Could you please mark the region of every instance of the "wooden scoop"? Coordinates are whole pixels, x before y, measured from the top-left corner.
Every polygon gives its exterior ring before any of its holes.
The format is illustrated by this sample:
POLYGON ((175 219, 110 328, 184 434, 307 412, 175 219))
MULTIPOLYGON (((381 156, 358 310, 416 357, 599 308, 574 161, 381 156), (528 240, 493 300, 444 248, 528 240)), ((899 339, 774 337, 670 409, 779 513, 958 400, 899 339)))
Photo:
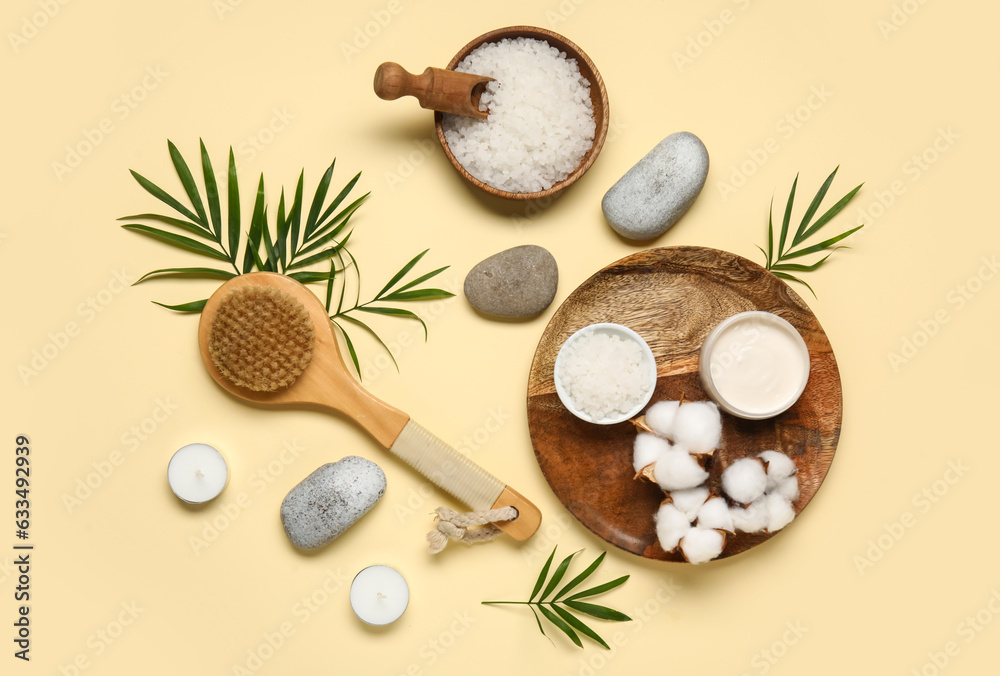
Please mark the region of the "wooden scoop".
POLYGON ((487 83, 494 78, 432 67, 428 67, 421 75, 411 74, 398 64, 393 62, 387 62, 379 65, 374 78, 374 91, 383 100, 394 100, 407 95, 414 96, 423 108, 448 113, 484 119, 488 118, 488 113, 479 109, 480 99, 487 83))
POLYGON ((379 400, 364 389, 349 372, 342 358, 332 324, 323 305, 306 287, 289 277, 269 272, 256 272, 235 277, 223 284, 208 300, 202 312, 199 327, 199 346, 205 366, 214 380, 233 395, 262 405, 315 405, 328 410, 341 412, 355 420, 379 442, 438 486, 475 510, 489 510, 510 506, 517 509, 518 517, 514 520, 495 523, 497 527, 519 540, 528 539, 537 529, 542 518, 537 507, 511 488, 411 420, 407 414, 379 400), (312 320, 314 335, 312 354, 303 372, 288 387, 272 392, 258 392, 234 384, 221 373, 213 361, 209 347, 212 325, 221 304, 230 293, 248 285, 268 286, 284 291, 302 305, 312 320))

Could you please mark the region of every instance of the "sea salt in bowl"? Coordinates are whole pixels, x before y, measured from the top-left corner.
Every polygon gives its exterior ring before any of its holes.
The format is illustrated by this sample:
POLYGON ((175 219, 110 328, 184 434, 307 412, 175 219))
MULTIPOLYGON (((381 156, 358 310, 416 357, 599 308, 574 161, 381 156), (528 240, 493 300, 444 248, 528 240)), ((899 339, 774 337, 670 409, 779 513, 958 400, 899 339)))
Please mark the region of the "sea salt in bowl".
POLYGON ((725 411, 740 418, 758 420, 774 417, 790 408, 802 394, 809 379, 810 363, 808 347, 797 329, 785 319, 773 313, 761 311, 748 311, 728 317, 713 328, 702 345, 699 358, 700 379, 708 395, 725 411))
POLYGON ((557 393, 564 406, 577 417, 588 422, 605 425, 621 423, 639 414, 649 402, 656 385, 657 375, 655 357, 645 340, 631 329, 615 323, 598 323, 581 328, 566 340, 556 357, 554 368, 554 380, 557 393))
MULTIPOLYGON (((575 59, 581 75, 589 82, 590 99, 595 126, 593 143, 583 156, 578 166, 564 178, 544 189, 521 192, 497 188, 476 177, 459 161, 449 144, 443 122, 444 114, 435 112, 435 127, 439 141, 448 159, 459 173, 473 185, 492 195, 509 199, 539 199, 559 192, 578 180, 594 163, 606 139, 609 123, 609 109, 606 88, 598 70, 588 56, 576 45, 561 35, 545 29, 528 26, 514 26, 495 30, 475 38, 459 51, 446 68, 452 70, 473 51, 487 43, 498 43, 505 39, 527 38, 535 40, 543 40, 553 47, 565 53, 567 59, 575 59)), ((485 125, 489 121, 476 121, 485 125)))

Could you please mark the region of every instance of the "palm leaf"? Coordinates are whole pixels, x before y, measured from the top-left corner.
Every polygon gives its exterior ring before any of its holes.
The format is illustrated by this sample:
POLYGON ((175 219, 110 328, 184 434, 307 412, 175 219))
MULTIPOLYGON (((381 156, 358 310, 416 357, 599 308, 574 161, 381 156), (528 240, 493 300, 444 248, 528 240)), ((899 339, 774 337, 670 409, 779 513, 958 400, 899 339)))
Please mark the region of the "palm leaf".
POLYGON ((620 612, 604 606, 573 600, 566 600, 565 605, 578 611, 602 620, 617 621, 631 621, 630 617, 620 612))
POLYGON ((339 212, 334 216, 318 225, 316 230, 312 235, 310 240, 323 236, 328 230, 352 215, 361 205, 370 193, 366 193, 339 212))
POLYGON ((863 224, 841 234, 812 246, 797 251, 785 253, 784 259, 796 258, 825 250, 837 243, 848 237, 862 228, 863 224))
POLYGON ((406 291, 397 291, 381 298, 380 301, 401 301, 405 302, 438 299, 453 297, 455 294, 441 289, 431 288, 426 289, 422 289, 406 291))
POLYGON ((587 636, 605 648, 610 650, 610 646, 595 632, 583 622, 560 606, 553 605, 552 608, 565 622, 575 630, 587 636))
POLYGON ((203 173, 206 190, 206 198, 208 202, 211 219, 212 229, 214 230, 216 241, 221 242, 222 233, 221 226, 221 206, 217 182, 213 168, 206 148, 204 142, 200 139, 200 148, 203 173))
POLYGON ((425 333, 425 342, 428 337, 428 330, 426 324, 423 319, 411 311, 399 308, 387 307, 363 306, 355 308, 359 311, 375 314, 413 319, 419 322, 423 328, 425 333))
POLYGON ((791 212, 797 184, 798 173, 794 180, 786 205, 783 217, 778 250, 779 259, 783 253, 789 227, 791 212))
POLYGON ((155 301, 151 301, 155 304, 170 310, 185 313, 197 313, 201 312, 206 304, 208 299, 197 301, 187 303, 175 305, 169 305, 155 301))
POLYGON ((378 294, 376 294, 375 299, 380 299, 387 291, 404 277, 429 250, 430 249, 425 249, 425 250, 413 258, 398 271, 378 294))
MULTIPOLYGON (((306 240, 310 239, 317 230, 323 227, 323 224, 342 202, 355 186, 361 175, 359 171, 348 183, 334 199, 323 213, 317 220, 312 229, 307 227, 305 234, 306 240)), ((367 194, 360 199, 364 199, 367 194)))
POLYGON ((240 233, 240 205, 238 179, 232 147, 230 147, 228 170, 228 183, 227 187, 228 203, 228 242, 231 261, 235 264, 239 247, 240 233))
POLYGON ((596 571, 606 556, 606 552, 602 552, 585 570, 574 578, 561 589, 554 598, 553 602, 557 601, 575 588, 596 571))
POLYGON ((582 648, 582 641, 570 626, 557 615, 544 606, 538 606, 538 610, 554 625, 569 637, 578 647, 582 648))
POLYGON ((534 601, 536 596, 542 588, 546 578, 557 548, 554 548, 543 567, 538 577, 528 600, 529 602, 534 601))
POLYGON ((540 603, 542 601, 553 591, 564 576, 573 558, 577 552, 574 553, 566 557, 557 567, 548 583, 545 587, 539 599, 540 603))
POLYGON ((338 328, 343 336, 354 366, 360 379, 361 376, 361 370, 357 354, 350 337, 340 324, 336 322, 334 323, 338 328))
POLYGON ((791 246, 793 247, 803 241, 811 234, 808 228, 809 223, 825 196, 837 173, 839 166, 831 172, 812 200, 805 213, 793 239, 791 246))
POLYGON ((192 205, 200 218, 197 222, 209 227, 208 222, 208 218, 197 187, 192 174, 182 155, 172 142, 168 140, 168 147, 172 162, 179 177, 186 193, 192 205))
POLYGON ((198 241, 179 235, 141 224, 124 224, 123 228, 141 233, 177 247, 199 254, 228 262, 228 256, 198 241))
POLYGON ((311 204, 309 213, 306 220, 305 233, 306 239, 310 236, 318 223, 319 215, 323 205, 332 177, 336 160, 334 160, 324 174, 318 185, 311 204))
MULTIPOLYGON (((398 373, 399 368, 395 358, 388 346, 377 333, 369 326, 367 324, 356 318, 346 314, 339 317, 359 326, 371 334, 389 355, 398 373)), ((359 370, 359 376, 361 375, 359 370)))
POLYGON ((575 601, 579 599, 602 594, 623 584, 629 579, 629 575, 625 575, 609 582, 597 586, 574 594, 566 599, 568 601, 575 601))
POLYGON ((180 267, 178 268, 167 268, 155 270, 147 273, 132 284, 135 285, 154 276, 180 276, 196 278, 216 278, 227 279, 237 276, 234 272, 212 268, 198 267, 180 267))
POLYGON ((199 236, 214 242, 214 238, 211 232, 196 224, 189 221, 163 215, 148 213, 138 214, 118 218, 119 221, 134 220, 152 220, 179 227, 199 236))
POLYGON ((817 220, 809 229, 806 233, 804 239, 812 235, 836 215, 851 201, 864 184, 860 184, 843 197, 817 220))
POLYGON ((207 225, 204 219, 195 214, 188 208, 157 186, 134 170, 130 170, 131 174, 140 185, 148 192, 156 198, 190 220, 200 225, 207 230, 207 225))

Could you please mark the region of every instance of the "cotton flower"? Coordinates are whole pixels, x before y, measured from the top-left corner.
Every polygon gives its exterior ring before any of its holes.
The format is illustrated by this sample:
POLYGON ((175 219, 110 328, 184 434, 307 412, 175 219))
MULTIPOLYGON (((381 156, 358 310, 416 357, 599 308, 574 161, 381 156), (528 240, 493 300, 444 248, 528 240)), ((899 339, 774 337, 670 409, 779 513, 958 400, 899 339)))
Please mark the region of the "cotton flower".
POLYGON ((683 512, 687 517, 690 523, 697 519, 698 511, 708 498, 709 494, 708 488, 704 486, 699 486, 692 488, 672 491, 668 494, 673 505, 683 512))
POLYGON ((701 506, 698 512, 696 525, 700 528, 720 530, 731 533, 735 533, 734 523, 727 504, 724 498, 720 497, 716 497, 708 500, 701 506))
POLYGON ((668 502, 663 502, 660 507, 655 517, 657 537, 661 547, 665 551, 670 551, 676 548, 681 539, 691 528, 690 522, 684 513, 668 502))
POLYGON ((699 486, 708 478, 709 474, 688 452, 680 448, 675 447, 662 454, 654 466, 654 477, 659 486, 665 491, 671 491, 692 488, 699 486))
POLYGON ((765 450, 757 456, 765 462, 768 481, 767 486, 767 490, 773 490, 785 479, 796 473, 797 469, 791 458, 785 454, 774 450, 765 450))
POLYGON ((792 502, 797 500, 800 493, 799 488, 799 484, 797 476, 793 475, 782 480, 773 490, 769 488, 768 493, 773 493, 781 496, 792 502))
POLYGON ((751 503, 763 495, 767 486, 767 478, 763 462, 755 458, 744 458, 735 461, 722 472, 722 487, 724 492, 736 502, 746 505, 751 503))
POLYGON ((729 508, 730 515, 737 531, 748 533, 756 533, 764 531, 767 527, 768 523, 768 510, 765 502, 765 498, 761 497, 746 507, 733 506, 729 508))
POLYGON ((711 402, 687 402, 679 406, 673 420, 673 438, 675 442, 683 446, 693 453, 709 453, 717 449, 721 441, 722 428, 721 419, 717 406, 711 402))
POLYGON ((636 473, 641 472, 643 468, 654 463, 667 451, 671 449, 670 443, 652 434, 642 432, 637 435, 633 445, 633 466, 636 473))
POLYGON ((676 414, 680 405, 680 401, 660 401, 649 407, 645 414, 645 421, 648 427, 656 434, 662 437, 670 440, 674 439, 673 427, 676 414))
POLYGON ((721 554, 725 545, 725 537, 720 531, 697 527, 693 527, 681 539, 680 544, 681 550, 685 558, 689 563, 698 564, 712 560, 721 554))
POLYGON ((768 517, 767 526, 767 531, 773 533, 783 528, 795 518, 795 513, 791 503, 786 497, 773 493, 766 496, 765 500, 768 517))

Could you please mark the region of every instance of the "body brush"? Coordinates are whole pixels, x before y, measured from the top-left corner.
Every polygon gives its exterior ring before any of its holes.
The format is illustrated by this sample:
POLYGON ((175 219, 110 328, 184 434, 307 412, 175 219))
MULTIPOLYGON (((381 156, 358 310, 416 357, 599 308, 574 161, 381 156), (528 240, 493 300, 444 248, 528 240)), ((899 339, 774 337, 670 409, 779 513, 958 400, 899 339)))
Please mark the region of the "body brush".
POLYGON ((522 541, 537 530, 542 515, 531 502, 410 419, 409 415, 372 396, 350 375, 340 353, 333 326, 322 304, 305 286, 288 277, 267 271, 234 276, 217 290, 203 308, 199 328, 199 346, 205 366, 215 381, 235 396, 261 405, 311 405, 343 413, 357 422, 380 443, 442 489, 476 511, 514 507, 518 518, 494 524, 501 530, 522 541))

